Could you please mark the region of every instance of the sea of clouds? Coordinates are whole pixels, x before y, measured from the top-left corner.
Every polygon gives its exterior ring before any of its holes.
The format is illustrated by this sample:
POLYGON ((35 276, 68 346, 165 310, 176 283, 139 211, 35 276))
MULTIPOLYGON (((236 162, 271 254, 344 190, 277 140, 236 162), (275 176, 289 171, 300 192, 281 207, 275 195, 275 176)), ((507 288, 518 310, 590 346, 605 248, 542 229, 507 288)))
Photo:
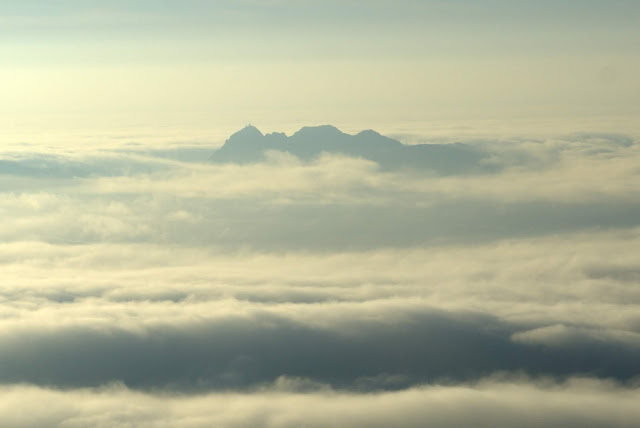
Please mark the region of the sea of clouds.
POLYGON ((435 170, 384 169, 372 161, 328 152, 308 161, 283 152, 269 152, 265 161, 251 164, 210 163, 204 146, 120 145, 116 147, 62 149, 43 145, 14 146, 0 153, 0 419, 3 426, 213 426, 227 427, 368 426, 635 426, 640 417, 640 309, 640 145, 634 136, 611 134, 574 134, 545 139, 471 140, 466 142, 486 154, 484 162, 497 167, 481 173, 439 175, 435 170))

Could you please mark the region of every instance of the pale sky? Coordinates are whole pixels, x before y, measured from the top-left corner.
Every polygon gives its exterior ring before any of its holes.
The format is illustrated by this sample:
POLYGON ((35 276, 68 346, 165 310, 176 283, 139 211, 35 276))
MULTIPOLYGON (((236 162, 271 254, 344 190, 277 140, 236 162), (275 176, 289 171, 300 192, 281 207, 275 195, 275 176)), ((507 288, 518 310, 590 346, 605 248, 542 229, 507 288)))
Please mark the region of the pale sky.
POLYGON ((218 126, 236 129, 250 121, 268 128, 290 130, 299 124, 332 123, 349 129, 357 127, 390 129, 395 123, 441 121, 467 122, 493 120, 506 122, 526 119, 565 124, 563 131, 576 131, 597 116, 599 131, 623 122, 629 128, 640 112, 640 58, 639 2, 633 1, 367 1, 127 1, 42 1, 4 2, 0 7, 0 111, 9 121, 8 128, 61 129, 83 127, 100 129, 174 126, 192 132, 218 126))

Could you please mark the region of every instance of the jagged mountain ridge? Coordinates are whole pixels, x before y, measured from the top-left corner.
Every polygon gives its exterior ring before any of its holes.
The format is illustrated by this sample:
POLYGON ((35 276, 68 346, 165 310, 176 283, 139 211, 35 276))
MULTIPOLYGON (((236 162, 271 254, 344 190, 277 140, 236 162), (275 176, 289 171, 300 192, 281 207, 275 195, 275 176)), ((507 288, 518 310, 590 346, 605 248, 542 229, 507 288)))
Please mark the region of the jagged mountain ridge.
POLYGON ((372 130, 366 130, 354 135, 345 133, 333 126, 329 125, 303 127, 291 136, 281 133, 262 134, 257 128, 249 125, 231 136, 220 149, 211 156, 210 161, 217 163, 254 163, 264 161, 266 151, 273 150, 287 152, 304 160, 310 160, 324 153, 340 154, 375 161, 384 169, 399 169, 406 168, 431 170, 441 175, 488 172, 488 166, 482 162, 489 154, 471 146, 463 143, 406 145, 394 139, 382 135, 372 130))

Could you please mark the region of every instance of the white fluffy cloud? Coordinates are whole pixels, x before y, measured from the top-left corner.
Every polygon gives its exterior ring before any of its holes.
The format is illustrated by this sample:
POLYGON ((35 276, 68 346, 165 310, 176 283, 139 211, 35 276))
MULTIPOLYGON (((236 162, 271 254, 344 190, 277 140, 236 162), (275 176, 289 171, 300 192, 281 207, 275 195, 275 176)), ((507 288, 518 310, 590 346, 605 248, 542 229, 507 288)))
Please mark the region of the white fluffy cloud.
POLYGON ((442 427, 474 426, 509 427, 513 426, 566 428, 585 425, 597 427, 630 427, 635 425, 640 415, 637 405, 640 395, 637 389, 625 388, 606 381, 575 379, 557 385, 554 381, 502 380, 491 379, 472 385, 419 387, 403 391, 372 394, 353 394, 332 392, 298 393, 282 390, 282 386, 300 382, 282 380, 275 387, 246 394, 222 393, 197 396, 178 396, 135 392, 118 385, 97 389, 62 391, 25 386, 8 386, 0 389, 0 414, 6 427, 36 427, 45 426, 78 427, 136 426, 143 427, 204 427, 214 425, 221 427, 267 427, 280 428, 301 426, 316 427, 340 426, 349 428, 398 426, 421 427, 427 424, 442 427))

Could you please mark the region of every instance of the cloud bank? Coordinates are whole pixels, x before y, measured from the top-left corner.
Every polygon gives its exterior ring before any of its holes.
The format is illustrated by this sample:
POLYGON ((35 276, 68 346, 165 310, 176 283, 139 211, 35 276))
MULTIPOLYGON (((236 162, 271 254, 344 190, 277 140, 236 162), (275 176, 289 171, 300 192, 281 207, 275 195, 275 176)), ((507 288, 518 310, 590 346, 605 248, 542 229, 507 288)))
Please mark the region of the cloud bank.
POLYGON ((546 140, 462 141, 491 168, 481 171, 461 167, 451 174, 428 168, 390 168, 364 156, 321 149, 308 157, 270 147, 251 162, 210 162, 203 147, 119 147, 68 151, 36 146, 0 153, 0 374, 1 416, 8 426, 107 426, 115 424, 146 426, 206 426, 216 417, 218 426, 423 426, 426 419, 441 426, 512 426, 516 419, 526 426, 632 426, 638 415, 634 405, 640 368, 640 293, 636 287, 640 274, 639 146, 632 136, 612 134, 578 134, 546 140), (56 402, 40 412, 24 414, 12 403, 56 402))

